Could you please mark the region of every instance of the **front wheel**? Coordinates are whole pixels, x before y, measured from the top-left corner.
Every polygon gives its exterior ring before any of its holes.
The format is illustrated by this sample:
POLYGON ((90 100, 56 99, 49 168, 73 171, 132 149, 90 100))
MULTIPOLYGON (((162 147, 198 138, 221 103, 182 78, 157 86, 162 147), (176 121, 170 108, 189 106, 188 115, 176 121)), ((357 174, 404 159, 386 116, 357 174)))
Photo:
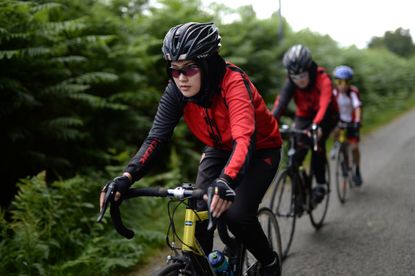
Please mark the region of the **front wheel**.
POLYGON ((343 204, 346 202, 346 199, 348 187, 351 183, 350 182, 350 172, 347 154, 346 150, 348 150, 343 146, 341 147, 340 147, 337 155, 336 166, 335 179, 336 177, 336 188, 338 197, 340 202, 343 204))
POLYGON ((288 170, 283 170, 278 176, 275 183, 270 204, 270 208, 274 213, 278 220, 281 235, 282 253, 282 257, 284 260, 287 256, 294 236, 296 221, 295 198, 296 197, 295 192, 294 180, 290 175, 288 170))
POLYGON ((185 264, 180 262, 175 262, 177 263, 171 263, 167 265, 161 269, 152 274, 152 275, 163 276, 172 276, 187 275, 191 275, 191 272, 190 274, 186 274, 185 269, 185 264))
MULTIPOLYGON (((322 202, 321 202, 315 206, 311 206, 311 199, 310 201, 310 210, 309 214, 310 220, 312 224, 317 230, 322 227, 328 209, 330 196, 330 169, 329 164, 326 159, 325 172, 325 177, 326 181, 325 186, 326 194, 322 202)), ((311 192, 313 188, 317 186, 317 184, 314 174, 312 177, 311 192)), ((311 198, 311 194, 310 197, 311 198)))

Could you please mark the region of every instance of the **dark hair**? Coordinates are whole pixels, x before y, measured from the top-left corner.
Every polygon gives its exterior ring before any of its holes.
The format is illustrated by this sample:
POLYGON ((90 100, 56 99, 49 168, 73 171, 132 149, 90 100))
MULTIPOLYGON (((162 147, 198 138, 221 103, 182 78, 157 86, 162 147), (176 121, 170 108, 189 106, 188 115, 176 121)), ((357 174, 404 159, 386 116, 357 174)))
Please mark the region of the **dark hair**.
POLYGON ((202 80, 200 92, 193 97, 196 102, 200 105, 206 107, 210 107, 212 103, 212 99, 215 95, 220 93, 220 86, 226 71, 226 63, 224 59, 217 53, 216 53, 206 58, 194 60, 201 69, 202 76, 202 80))

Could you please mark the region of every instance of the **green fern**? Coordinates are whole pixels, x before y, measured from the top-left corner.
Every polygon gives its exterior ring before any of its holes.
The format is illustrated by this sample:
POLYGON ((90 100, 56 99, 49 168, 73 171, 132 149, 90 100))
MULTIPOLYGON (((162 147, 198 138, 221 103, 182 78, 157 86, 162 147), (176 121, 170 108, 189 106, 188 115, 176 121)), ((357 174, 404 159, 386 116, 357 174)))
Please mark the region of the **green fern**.
POLYGON ((88 59, 86 57, 82 56, 78 56, 72 55, 74 56, 63 56, 55 57, 51 59, 51 62, 55 62, 66 65, 77 64, 83 63, 87 62, 88 59))
POLYGON ((73 94, 76 94, 87 91, 90 87, 89 85, 79 84, 75 84, 67 83, 70 81, 65 81, 61 83, 50 87, 47 87, 38 93, 42 96, 44 97, 49 95, 53 97, 66 96, 73 94))
POLYGON ((42 25, 42 28, 38 30, 39 34, 46 36, 57 35, 61 33, 72 33, 76 32, 79 33, 84 30, 85 30, 87 26, 83 19, 81 18, 77 18, 77 19, 58 22, 46 22, 46 23, 42 25))
POLYGON ((109 83, 118 80, 118 76, 114 74, 105 72, 90 72, 77 76, 77 77, 66 80, 65 83, 90 84, 109 83))
POLYGON ((59 118, 55 118, 49 121, 48 124, 51 127, 76 127, 83 126, 83 121, 77 118, 71 117, 57 117, 59 118))
POLYGON ((42 3, 34 5, 31 8, 31 12, 35 15, 36 13, 45 11, 49 12, 54 9, 60 9, 64 6, 62 4, 55 2, 50 2, 46 3, 42 3))

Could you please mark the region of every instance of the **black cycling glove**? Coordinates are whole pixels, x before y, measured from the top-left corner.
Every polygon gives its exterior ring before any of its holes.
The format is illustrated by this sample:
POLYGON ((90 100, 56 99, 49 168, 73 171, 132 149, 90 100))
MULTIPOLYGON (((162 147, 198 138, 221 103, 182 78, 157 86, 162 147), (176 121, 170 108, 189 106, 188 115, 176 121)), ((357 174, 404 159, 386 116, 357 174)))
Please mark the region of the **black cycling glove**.
POLYGON ((235 192, 230 186, 228 182, 225 178, 217 178, 211 185, 212 188, 213 186, 213 190, 214 194, 218 194, 221 199, 234 202, 235 196, 235 192))
POLYGON ((121 176, 119 176, 115 178, 114 178, 112 182, 114 183, 116 187, 116 191, 121 192, 119 193, 123 194, 128 190, 132 183, 131 182, 129 178, 125 175, 121 176))

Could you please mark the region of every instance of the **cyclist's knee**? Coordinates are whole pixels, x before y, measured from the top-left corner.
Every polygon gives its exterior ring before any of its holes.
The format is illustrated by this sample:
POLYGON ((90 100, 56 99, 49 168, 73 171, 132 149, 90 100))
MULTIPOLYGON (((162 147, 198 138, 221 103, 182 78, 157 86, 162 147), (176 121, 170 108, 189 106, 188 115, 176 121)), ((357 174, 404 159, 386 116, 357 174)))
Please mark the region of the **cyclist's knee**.
POLYGON ((252 223, 256 217, 257 216, 250 216, 243 212, 242 212, 236 208, 229 208, 226 213, 225 218, 227 224, 230 229, 243 227, 244 225, 248 225, 252 223))
POLYGON ((351 143, 350 146, 351 150, 354 151, 358 151, 359 149, 358 143, 351 143))

